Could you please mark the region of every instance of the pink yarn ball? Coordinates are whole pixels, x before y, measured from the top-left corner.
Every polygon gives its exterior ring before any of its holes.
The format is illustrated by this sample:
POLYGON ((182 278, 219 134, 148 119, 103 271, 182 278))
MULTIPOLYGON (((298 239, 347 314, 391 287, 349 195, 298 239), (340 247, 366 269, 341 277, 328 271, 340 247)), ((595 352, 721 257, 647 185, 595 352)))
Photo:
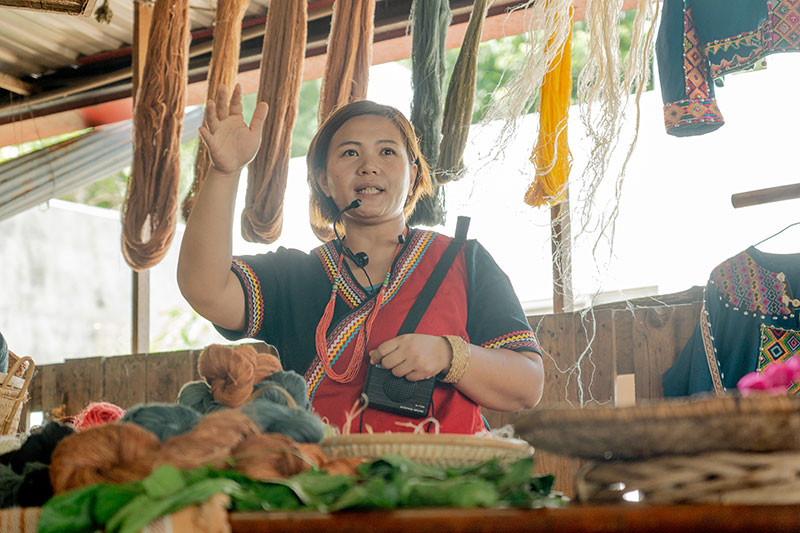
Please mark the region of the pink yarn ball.
POLYGON ((89 428, 107 423, 119 421, 124 415, 125 410, 114 404, 107 402, 91 402, 73 419, 73 425, 79 432, 89 428))

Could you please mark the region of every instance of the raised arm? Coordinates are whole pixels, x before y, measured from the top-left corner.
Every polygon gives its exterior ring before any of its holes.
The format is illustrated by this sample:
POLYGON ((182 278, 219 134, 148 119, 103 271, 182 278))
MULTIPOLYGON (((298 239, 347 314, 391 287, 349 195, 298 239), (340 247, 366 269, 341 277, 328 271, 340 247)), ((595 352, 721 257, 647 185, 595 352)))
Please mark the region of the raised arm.
POLYGON ((220 85, 216 100, 207 101, 204 126, 198 130, 207 147, 212 163, 211 170, 202 185, 188 221, 182 241, 177 270, 177 279, 180 290, 190 305, 200 314, 215 324, 231 330, 243 330, 245 321, 244 294, 238 280, 231 270, 233 221, 236 193, 242 168, 253 159, 261 143, 263 126, 267 111, 267 104, 261 101, 257 106, 249 127, 242 118, 241 87, 237 84, 232 93, 229 101, 226 87, 220 85))

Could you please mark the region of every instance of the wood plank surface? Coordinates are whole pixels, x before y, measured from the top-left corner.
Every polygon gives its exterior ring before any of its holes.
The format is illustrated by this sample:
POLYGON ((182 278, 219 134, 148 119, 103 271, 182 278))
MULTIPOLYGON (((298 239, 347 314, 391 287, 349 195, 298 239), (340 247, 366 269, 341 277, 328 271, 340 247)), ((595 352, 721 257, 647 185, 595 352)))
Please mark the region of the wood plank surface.
POLYGON ((800 532, 800 506, 687 505, 679 506, 616 505, 612 506, 590 506, 572 505, 566 508, 529 510, 507 509, 411 509, 391 511, 356 511, 326 514, 315 512, 229 513, 232 533, 251 533, 268 531, 272 533, 327 532, 371 533, 376 531, 402 533, 416 532, 457 533, 486 532, 498 533, 511 532, 642 533, 658 532, 749 533, 767 531, 773 533, 800 532))
POLYGON ((663 391, 661 383, 662 366, 659 362, 665 358, 673 359, 675 351, 674 340, 673 314, 671 307, 654 307, 636 310, 633 328, 634 370, 637 400, 642 399, 654 399, 663 397, 663 391))
POLYGON ((127 356, 107 357, 104 362, 103 384, 105 400, 115 404, 127 410, 134 405, 145 402, 147 386, 146 372, 148 355, 131 355, 127 356))
POLYGON ((196 365, 189 350, 156 354, 147 355, 146 384, 147 382, 145 402, 175 402, 180 388, 187 382, 193 380, 196 365))

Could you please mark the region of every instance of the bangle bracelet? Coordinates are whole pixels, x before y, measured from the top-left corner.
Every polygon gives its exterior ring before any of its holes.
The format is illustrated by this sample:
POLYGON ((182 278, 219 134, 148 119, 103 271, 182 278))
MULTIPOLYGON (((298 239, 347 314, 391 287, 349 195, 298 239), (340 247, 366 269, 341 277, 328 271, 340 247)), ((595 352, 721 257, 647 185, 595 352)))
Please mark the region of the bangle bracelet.
POLYGON ((443 338, 447 341, 451 348, 452 356, 449 370, 442 381, 446 383, 456 383, 460 381, 466 372, 469 362, 470 351, 467 343, 461 336, 448 335, 444 335, 443 338))

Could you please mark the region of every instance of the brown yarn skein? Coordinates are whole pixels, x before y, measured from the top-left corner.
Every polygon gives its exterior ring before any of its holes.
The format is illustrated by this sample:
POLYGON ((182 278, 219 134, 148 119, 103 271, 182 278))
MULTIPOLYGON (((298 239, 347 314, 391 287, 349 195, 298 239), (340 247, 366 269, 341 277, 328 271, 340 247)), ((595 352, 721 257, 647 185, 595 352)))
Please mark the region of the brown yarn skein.
POLYGON ((73 434, 61 440, 53 451, 49 474, 54 493, 58 494, 95 483, 109 483, 116 484, 141 480, 151 473, 154 454, 161 446, 159 439, 152 433, 133 423, 112 423, 90 428, 82 432, 73 434))
POLYGON ((346 457, 342 457, 331 460, 320 465, 320 470, 326 470, 331 475, 348 475, 352 476, 357 474, 357 467, 367 461, 365 459, 346 457))
POLYGON ((278 433, 269 433, 249 437, 240 443, 233 451, 234 469, 254 479, 263 480, 288 477, 310 469, 312 464, 303 458, 297 448, 298 444, 290 438, 278 433))
POLYGON ((241 345, 233 347, 215 344, 205 348, 198 358, 198 372, 204 378, 211 388, 211 393, 214 399, 232 408, 238 407, 246 403, 253 392, 254 384, 260 382, 276 372, 282 369, 280 360, 273 355, 265 353, 258 353, 251 345, 241 345))
POLYGON ((168 439, 162 446, 154 458, 154 465, 169 464, 181 469, 192 469, 207 465, 217 468, 226 468, 233 449, 248 437, 260 434, 259 428, 250 418, 238 411, 230 409, 225 409, 205 415, 191 431, 168 439))

